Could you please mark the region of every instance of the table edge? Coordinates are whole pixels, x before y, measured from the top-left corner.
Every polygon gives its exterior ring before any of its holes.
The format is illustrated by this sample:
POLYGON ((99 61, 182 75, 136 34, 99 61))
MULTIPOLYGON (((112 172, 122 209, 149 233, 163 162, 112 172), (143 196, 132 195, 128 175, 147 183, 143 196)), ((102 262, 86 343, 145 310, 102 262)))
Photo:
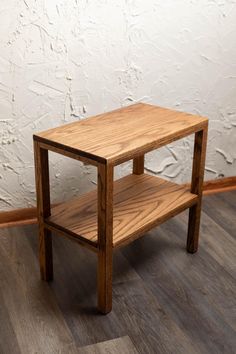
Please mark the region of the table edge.
POLYGON ((187 136, 195 133, 201 130, 208 128, 209 118, 202 117, 204 120, 194 126, 185 128, 179 131, 179 134, 174 133, 162 139, 156 139, 156 140, 140 146, 127 152, 124 152, 114 157, 106 158, 102 156, 93 154, 89 152, 71 147, 48 139, 40 136, 36 134, 33 134, 33 140, 47 145, 50 147, 60 150, 63 156, 63 151, 66 151, 74 156, 75 159, 78 155, 81 159, 90 160, 91 162, 106 164, 118 165, 124 162, 134 158, 140 155, 142 155, 159 148, 170 143, 181 139, 187 136))

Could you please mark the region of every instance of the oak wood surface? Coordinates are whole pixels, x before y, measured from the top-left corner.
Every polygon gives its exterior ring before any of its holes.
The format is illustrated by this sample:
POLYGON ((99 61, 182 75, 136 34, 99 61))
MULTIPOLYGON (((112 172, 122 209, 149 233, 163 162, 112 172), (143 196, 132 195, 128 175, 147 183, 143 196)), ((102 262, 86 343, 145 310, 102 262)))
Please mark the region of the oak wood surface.
POLYGON ((97 247, 98 259, 98 309, 105 314, 111 311, 112 305, 112 268, 113 248, 129 243, 153 227, 165 221, 171 217, 190 207, 187 250, 192 253, 197 250, 200 220, 202 188, 205 158, 208 119, 141 103, 78 122, 56 128, 34 135, 35 163, 39 233, 40 267, 42 280, 51 280, 53 276, 52 247, 51 231, 57 229, 63 235, 68 235, 72 239, 77 239, 80 244, 97 247), (79 159, 87 163, 92 160, 97 163, 98 179, 98 185, 97 192, 92 192, 82 197, 77 201, 67 202, 60 206, 54 208, 51 216, 49 181, 48 153, 50 149, 59 153, 79 159), (173 183, 149 176, 144 174, 144 154, 147 152, 181 138, 195 132, 195 138, 191 192, 173 183), (133 174, 113 183, 113 173, 114 165, 133 158, 133 174), (114 204, 113 201, 113 186, 114 188, 114 204))
POLYGON ((193 115, 142 103, 138 103, 133 105, 110 112, 102 114, 45 131, 34 135, 34 139, 63 150, 71 152, 96 161, 103 162, 109 161, 114 164, 118 164, 122 162, 143 154, 148 151, 152 150, 188 135, 201 129, 207 124, 207 119, 196 115, 193 115))
MULTIPOLYGON (((28 225, 37 223, 37 208, 33 207, 27 208, 22 208, 1 212, 0 213, 0 228, 20 226, 21 225, 28 225)), ((225 177, 212 180, 207 180, 203 182, 203 196, 206 196, 215 194, 228 192, 236 190, 236 176, 230 177, 225 177)), ((190 189, 191 184, 183 184, 182 186, 186 188, 186 189, 190 189)), ((230 193, 225 194, 230 196, 230 193)))
MULTIPOLYGON (((74 149, 67 150, 66 148, 59 148, 55 146, 51 142, 49 143, 44 143, 40 142, 40 146, 44 149, 45 149, 54 153, 58 153, 70 158, 83 162, 85 165, 89 165, 98 166, 99 162, 98 163, 99 159, 96 160, 88 157, 81 151, 79 155, 78 152, 78 151, 74 149)), ((37 139, 33 139, 36 141, 37 141, 37 139)))
MULTIPOLYGON (((135 238, 141 235, 152 227, 164 221, 168 218, 175 215, 182 210, 194 204, 197 200, 197 196, 179 185, 160 178, 144 174, 140 175, 136 175, 132 174, 114 182, 114 186, 113 247, 123 245, 131 241, 135 238)), ((50 225, 59 226, 85 238, 97 244, 97 219, 96 215, 97 195, 96 190, 73 200, 52 208, 51 215, 45 222, 50 225)))

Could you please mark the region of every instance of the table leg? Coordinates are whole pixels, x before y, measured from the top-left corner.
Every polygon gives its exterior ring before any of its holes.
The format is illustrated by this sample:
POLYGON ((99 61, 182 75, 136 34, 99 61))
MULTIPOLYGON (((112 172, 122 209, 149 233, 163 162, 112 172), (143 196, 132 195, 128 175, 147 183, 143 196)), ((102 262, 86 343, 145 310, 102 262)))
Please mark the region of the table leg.
POLYGON ((189 209, 188 233, 187 240, 187 251, 191 253, 196 252, 198 248, 198 244, 200 224, 201 209, 202 197, 202 190, 204 175, 205 162, 207 139, 207 125, 204 129, 196 133, 195 134, 194 153, 193 160, 192 175, 191 188, 191 192, 198 195, 198 202, 193 206, 189 209))
POLYGON ((137 174, 137 175, 145 173, 144 172, 144 155, 141 155, 133 159, 133 174, 137 174))
POLYGON ((53 267, 52 244, 52 239, 50 231, 44 227, 44 218, 50 216, 50 194, 49 177, 48 154, 48 150, 40 148, 40 143, 34 141, 35 167, 36 190, 37 194, 37 209, 38 215, 39 237, 39 258, 41 278, 43 280, 49 281, 53 279, 53 267))
POLYGON ((111 311, 112 307, 112 262, 113 250, 112 246, 113 230, 113 166, 101 164, 98 167, 98 240, 98 307, 99 311, 105 314, 111 311))

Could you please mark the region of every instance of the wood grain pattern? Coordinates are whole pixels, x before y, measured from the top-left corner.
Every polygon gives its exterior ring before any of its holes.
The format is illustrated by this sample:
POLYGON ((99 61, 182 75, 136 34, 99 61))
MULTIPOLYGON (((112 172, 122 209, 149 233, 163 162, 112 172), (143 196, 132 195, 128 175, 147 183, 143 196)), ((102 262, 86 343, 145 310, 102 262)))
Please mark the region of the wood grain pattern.
MULTIPOLYGON (((143 238, 123 249, 124 254, 146 284, 149 291, 154 294, 162 309, 161 313, 165 319, 170 316, 191 341, 192 349, 186 350, 171 350, 180 353, 222 353, 234 353, 236 347, 235 314, 232 310, 236 303, 235 293, 236 289, 235 277, 236 273, 234 268, 234 277, 228 273, 228 255, 221 251, 221 236, 226 244, 228 239, 217 226, 213 227, 214 232, 210 231, 213 225, 210 219, 208 219, 208 227, 202 230, 206 247, 202 247, 197 256, 182 252, 183 244, 182 234, 186 227, 188 216, 185 212, 177 217, 161 225, 158 229, 149 232, 150 240, 143 238), (212 257, 212 253, 218 254, 217 258, 221 258, 220 264, 212 257), (211 238, 212 249, 206 245, 211 238), (184 215, 184 222, 179 221, 184 215)), ((234 246, 231 242, 232 251, 230 255, 236 256, 236 243, 234 238, 234 246)), ((143 339, 144 344, 140 339, 140 347, 145 345, 145 339, 143 339)), ((114 302, 117 297, 114 292, 114 302)), ((166 352, 160 349, 159 353, 166 352)), ((213 207, 217 209, 217 204, 213 207)), ((167 352, 171 351, 168 347, 167 352)))
POLYGON ((195 252, 197 248, 200 220, 201 202, 208 119, 141 103, 78 122, 69 124, 34 135, 36 181, 37 191, 40 249, 40 265, 42 279, 51 280, 53 275, 52 262, 52 249, 51 230, 57 230, 61 235, 65 235, 93 249, 97 249, 98 259, 98 309, 105 314, 111 311, 112 305, 112 268, 113 248, 129 243, 153 227, 163 222, 187 208, 190 208, 187 248, 189 252, 195 252), (73 201, 54 208, 51 216, 50 203, 48 156, 48 149, 85 162, 97 164, 98 178, 98 189, 73 201), (195 132, 195 140, 191 192, 178 185, 144 174, 144 154, 147 152, 181 138, 195 132), (113 172, 115 165, 133 158, 133 174, 113 183, 113 172), (113 186, 114 188, 114 205, 113 202, 113 186))
MULTIPOLYGON (((72 149, 68 150, 65 148, 60 148, 53 145, 55 144, 49 143, 44 143, 40 142, 40 146, 44 149, 45 149, 54 153, 58 153, 70 158, 83 162, 85 165, 89 165, 98 166, 99 164, 100 159, 99 158, 96 160, 85 156, 88 156, 81 151, 79 155, 78 152, 76 149, 72 149)), ((33 139, 36 140, 37 142, 37 139, 33 139)))
POLYGON ((44 132, 35 134, 34 139, 39 141, 69 152, 103 163, 107 161, 117 164, 140 155, 188 135, 202 129, 207 124, 207 119, 202 117, 197 116, 162 108, 148 104, 140 103, 86 119, 82 121, 72 123, 48 130, 44 132))
MULTIPOLYGON (((37 223, 37 208, 33 207, 28 208, 21 208, 8 211, 4 212, 0 212, 0 228, 11 227, 23 225, 28 225, 37 223)), ((204 181, 203 184, 203 196, 206 196, 221 193, 228 192, 236 190, 236 175, 231 177, 225 177, 217 179, 204 181)), ((191 184, 182 184, 182 187, 186 188, 190 190, 191 184)))
MULTIPOLYGON (((49 285, 55 295, 61 310, 78 346, 84 346, 127 335, 117 318, 116 313, 113 311, 106 317, 100 315, 97 310, 97 291, 96 282, 97 256, 85 248, 77 247, 71 242, 63 238, 55 237, 54 244, 54 259, 56 276, 54 282, 49 285)), ((127 282, 137 274, 129 266, 128 262, 120 252, 114 252, 113 285, 120 281, 127 282)))
POLYGON ((51 223, 47 221, 47 218, 44 224, 47 229, 51 231, 56 233, 59 236, 65 237, 76 243, 81 246, 90 250, 96 253, 98 253, 98 246, 97 242, 95 242, 89 239, 79 235, 57 224, 51 223))
MULTIPOLYGON (((175 215, 185 208, 197 202, 197 196, 191 193, 187 190, 176 184, 159 178, 144 174, 140 175, 136 175, 132 174, 116 181, 115 180, 114 187, 113 226, 113 247, 117 247, 128 243, 154 226, 164 221, 168 218, 175 215)), ((96 214, 97 196, 96 191, 92 191, 87 194, 73 200, 52 208, 52 214, 45 222, 50 225, 60 225, 60 227, 69 230, 76 235, 79 235, 95 243, 97 242, 97 218, 96 214)))
POLYGON ((197 251, 198 247, 199 234, 200 224, 201 210, 202 194, 202 190, 204 175, 205 161, 206 155, 207 135, 208 131, 207 127, 202 130, 195 133, 194 151, 192 173, 191 192, 198 195, 198 202, 193 206, 189 210, 188 234, 187 239, 187 252, 193 253, 197 251))
MULTIPOLYGON (((10 319, 10 315, 9 313, 3 297, 2 295, 2 291, 0 288, 0 342, 0 353, 6 353, 19 354, 21 353, 15 334, 13 326, 10 319), (7 338, 11 338, 11 340, 4 340, 7 338)), ((3 286, 3 282, 1 277, 1 289, 3 286)), ((1 270, 0 272, 0 277, 1 275, 1 270)))
POLYGON ((98 187, 97 210, 97 231, 98 253, 98 270, 97 274, 98 282, 98 307, 99 311, 105 314, 111 311, 112 307, 112 262, 113 252, 112 248, 113 242, 113 166, 107 165, 100 165, 98 168, 98 187))
MULTIPOLYGON (((219 225, 231 235, 236 234, 235 222, 236 216, 236 191, 232 192, 229 192, 215 196, 215 195, 210 197, 212 198, 208 198, 205 201, 203 210, 219 225), (218 208, 214 208, 214 203, 217 203, 218 208)), ((235 263, 235 268, 236 266, 236 261, 235 263)))
POLYGON ((52 239, 50 230, 44 226, 44 219, 50 215, 50 197, 49 174, 48 155, 48 151, 41 148, 38 142, 34 141, 35 167, 35 177, 36 181, 37 201, 38 221, 39 227, 39 259, 41 276, 42 280, 51 281, 53 278, 52 239))
MULTIPOLYGON (((176 353, 181 354, 186 353, 203 354, 199 351, 195 351, 196 345, 192 344, 190 339, 182 329, 168 314, 168 304, 161 306, 160 301, 149 288, 144 285, 148 284, 149 276, 147 280, 139 275, 140 279, 128 282, 129 288, 126 283, 122 283, 113 286, 114 298, 113 312, 115 309, 119 320, 123 325, 128 334, 140 353, 149 354, 176 353)), ((142 249, 137 256, 135 267, 138 274, 143 270, 138 268, 145 268, 146 262, 148 268, 148 259, 142 257, 142 249), (139 262, 143 259, 143 264, 139 262)), ((136 249, 135 244, 131 246, 134 253, 136 249)), ((158 240, 157 242, 156 253, 158 255, 158 240)), ((139 244, 144 239, 140 239, 136 242, 139 244)), ((156 274, 160 272, 157 267, 156 274)), ((166 284, 162 281, 161 285, 166 284)), ((158 281, 156 285, 158 288, 158 281)), ((131 259, 132 262, 132 254, 131 259)))
MULTIPOLYGON (((236 192, 204 197, 201 227, 201 247, 197 255, 191 255, 183 251, 188 213, 184 212, 153 230, 144 237, 114 253, 113 292, 113 311, 106 317, 98 315, 96 309, 96 255, 81 247, 77 247, 66 239, 54 236, 54 265, 56 276, 53 283, 40 282, 38 278, 38 244, 36 236, 38 229, 36 225, 0 230, 0 353, 22 354, 41 353, 80 353, 84 350, 95 349, 101 350, 103 341, 105 348, 116 349, 116 338, 128 336, 140 354, 154 353, 179 354, 186 353, 190 354, 235 353, 236 343, 236 323, 235 319, 236 297, 236 233, 235 204, 236 192), (230 217, 232 225, 226 231, 222 226, 226 226, 230 217), (95 344, 93 348, 83 347, 95 344), (115 339, 113 343, 106 342, 115 339)), ((123 342, 131 350, 127 341, 123 342)))

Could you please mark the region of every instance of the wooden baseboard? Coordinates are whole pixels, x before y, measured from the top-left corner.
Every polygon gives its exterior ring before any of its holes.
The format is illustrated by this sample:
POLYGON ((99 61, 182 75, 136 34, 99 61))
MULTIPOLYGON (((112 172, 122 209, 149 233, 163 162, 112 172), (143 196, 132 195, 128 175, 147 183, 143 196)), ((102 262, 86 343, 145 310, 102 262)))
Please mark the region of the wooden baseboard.
POLYGON ((8 227, 12 227, 22 225, 26 225, 33 224, 37 223, 37 211, 36 207, 28 207, 30 208, 25 208, 8 211, 4 212, 0 212, 0 228, 8 227))
POLYGON ((219 193, 236 190, 236 176, 231 176, 233 177, 226 177, 218 179, 206 181, 204 182, 203 191, 203 195, 207 195, 219 193))
MULTIPOLYGON (((4 212, 0 212, 0 228, 11 227, 22 225, 28 225, 37 223, 37 211, 35 207, 19 209, 4 212)), ((203 191, 203 195, 209 195, 224 192, 236 190, 236 176, 231 177, 227 177, 219 179, 211 180, 204 182, 203 191)), ((186 186, 191 187, 188 183, 186 186)))

